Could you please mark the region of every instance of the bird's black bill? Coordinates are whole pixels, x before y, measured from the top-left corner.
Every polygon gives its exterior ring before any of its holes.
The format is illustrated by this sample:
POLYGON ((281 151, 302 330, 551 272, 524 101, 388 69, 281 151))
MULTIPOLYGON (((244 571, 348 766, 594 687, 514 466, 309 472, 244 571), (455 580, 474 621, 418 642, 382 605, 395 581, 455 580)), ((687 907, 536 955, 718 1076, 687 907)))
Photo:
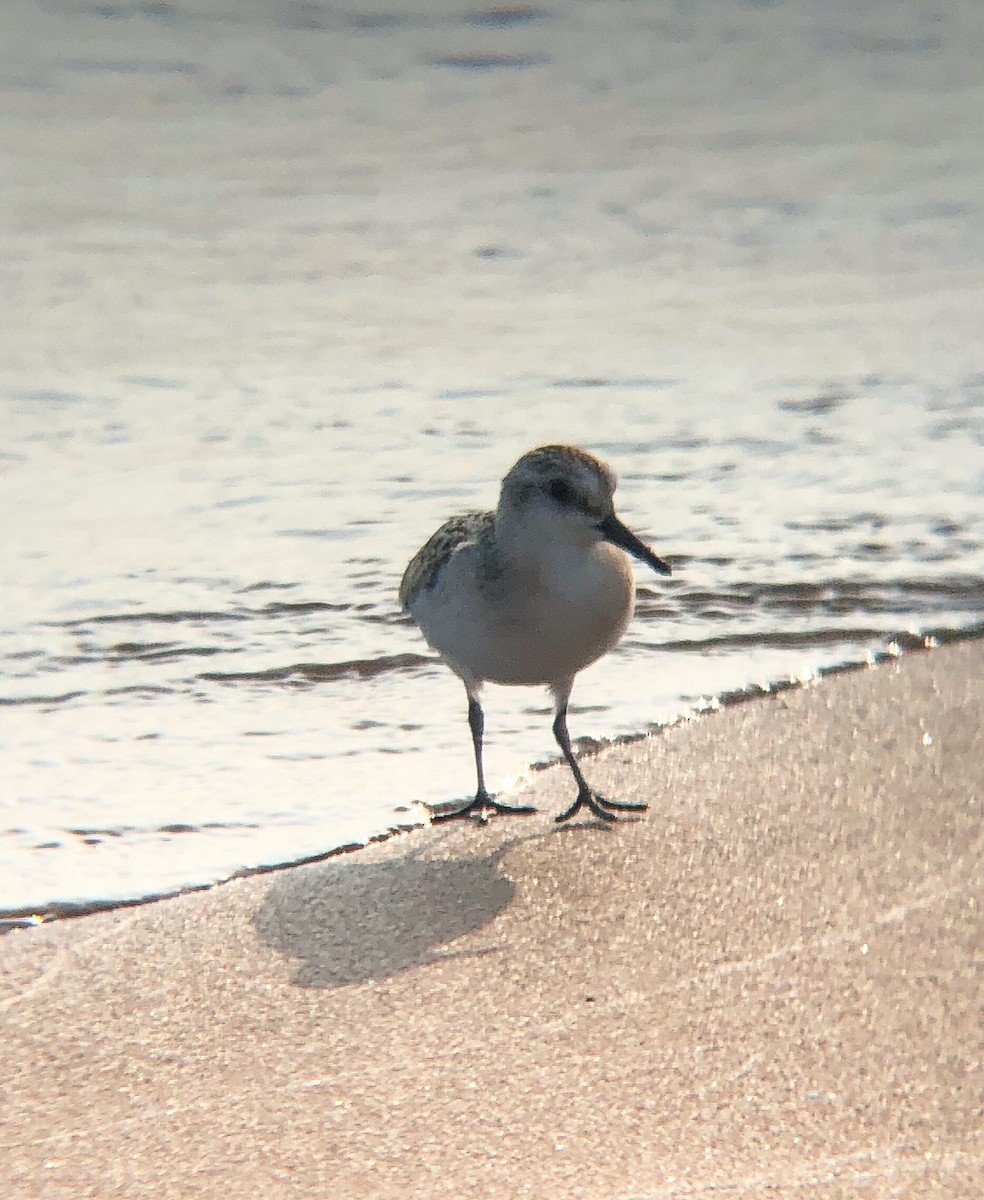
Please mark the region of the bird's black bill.
POLYGON ((670 565, 660 558, 612 513, 596 526, 606 539, 648 565, 661 574, 668 575, 672 573, 670 565))

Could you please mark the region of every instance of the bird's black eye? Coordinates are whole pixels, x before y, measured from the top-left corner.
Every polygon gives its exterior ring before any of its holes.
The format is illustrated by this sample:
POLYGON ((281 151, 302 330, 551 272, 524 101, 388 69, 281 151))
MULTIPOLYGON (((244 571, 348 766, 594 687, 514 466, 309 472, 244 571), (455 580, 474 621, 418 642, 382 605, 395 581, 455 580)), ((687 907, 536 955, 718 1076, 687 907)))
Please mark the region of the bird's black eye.
POLYGON ((547 485, 547 491, 551 498, 561 505, 569 505, 573 502, 574 496, 573 490, 568 482, 561 478, 554 478, 549 481, 547 485))

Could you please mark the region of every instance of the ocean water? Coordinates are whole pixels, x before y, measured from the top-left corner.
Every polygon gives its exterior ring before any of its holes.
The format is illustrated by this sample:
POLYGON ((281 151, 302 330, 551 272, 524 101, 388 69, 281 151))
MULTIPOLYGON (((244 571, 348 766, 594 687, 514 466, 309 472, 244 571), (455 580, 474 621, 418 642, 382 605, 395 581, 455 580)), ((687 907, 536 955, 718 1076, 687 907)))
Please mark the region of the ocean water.
MULTIPOLYGON (((212 3, 8 4, 0 53, 4 317, 0 330, 0 912, 45 914, 144 898, 323 853, 426 819, 422 806, 467 798, 474 781, 463 691, 397 609, 396 590, 405 561, 448 513, 495 504, 499 478, 521 452, 544 441, 575 441, 606 457, 618 471, 620 513, 675 569, 668 581, 639 571, 637 616, 619 649, 578 679, 570 728, 580 743, 643 732, 734 692, 984 629, 984 121, 984 77, 971 35, 984 28, 976 3, 894 5, 561 3, 533 7, 212 3)), ((533 689, 488 689, 489 783, 507 787, 553 753, 548 698, 533 689)))

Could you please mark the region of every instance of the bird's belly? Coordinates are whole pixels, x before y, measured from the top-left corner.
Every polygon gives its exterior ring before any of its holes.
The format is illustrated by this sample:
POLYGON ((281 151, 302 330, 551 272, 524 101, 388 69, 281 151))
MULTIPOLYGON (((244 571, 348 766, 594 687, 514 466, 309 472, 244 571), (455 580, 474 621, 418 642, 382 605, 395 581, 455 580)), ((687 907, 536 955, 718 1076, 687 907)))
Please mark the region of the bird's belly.
POLYGON ((556 577, 504 581, 502 587, 479 590, 458 585, 430 593, 427 603, 413 613, 428 641, 466 682, 488 681, 509 685, 548 684, 570 678, 616 645, 631 616, 634 593, 631 571, 622 553, 613 548, 575 576, 568 570, 556 577))
POLYGON ((541 621, 499 631, 498 636, 489 642, 482 672, 483 678, 500 684, 527 685, 550 683, 571 678, 613 648, 621 637, 628 622, 629 612, 626 608, 619 614, 609 611, 590 614, 563 610, 543 612, 541 621))

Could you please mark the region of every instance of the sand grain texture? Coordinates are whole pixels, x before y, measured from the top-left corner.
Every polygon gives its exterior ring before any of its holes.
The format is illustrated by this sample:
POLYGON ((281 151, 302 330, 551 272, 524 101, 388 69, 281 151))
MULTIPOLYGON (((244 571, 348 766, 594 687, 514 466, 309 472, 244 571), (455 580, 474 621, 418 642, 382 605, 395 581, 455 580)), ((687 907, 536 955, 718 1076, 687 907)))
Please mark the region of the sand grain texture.
POLYGON ((570 1197, 947 1197, 977 1200, 984 1191, 981 1133, 981 798, 984 788, 983 645, 969 642, 730 709, 588 761, 588 776, 610 794, 651 800, 648 817, 613 828, 553 825, 571 784, 563 769, 537 776, 532 787, 543 816, 476 827, 432 828, 333 860, 160 903, 11 934, 0 942, 3 1101, 0 1118, 5 1200, 89 1197, 570 1197))

